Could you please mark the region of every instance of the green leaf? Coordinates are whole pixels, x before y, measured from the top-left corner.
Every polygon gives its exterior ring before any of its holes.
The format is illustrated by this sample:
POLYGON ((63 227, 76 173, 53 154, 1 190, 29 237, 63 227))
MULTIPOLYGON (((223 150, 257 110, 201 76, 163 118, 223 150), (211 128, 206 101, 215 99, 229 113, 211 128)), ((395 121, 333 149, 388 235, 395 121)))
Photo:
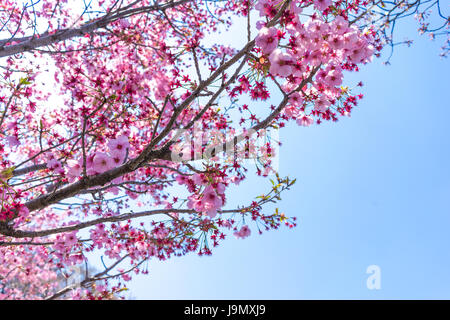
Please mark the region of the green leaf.
POLYGON ((0 178, 3 179, 7 180, 13 177, 13 172, 15 169, 15 168, 13 165, 12 167, 5 169, 0 172, 0 178))
POLYGON ((27 85, 31 84, 31 83, 28 78, 20 78, 19 83, 22 85, 27 85))

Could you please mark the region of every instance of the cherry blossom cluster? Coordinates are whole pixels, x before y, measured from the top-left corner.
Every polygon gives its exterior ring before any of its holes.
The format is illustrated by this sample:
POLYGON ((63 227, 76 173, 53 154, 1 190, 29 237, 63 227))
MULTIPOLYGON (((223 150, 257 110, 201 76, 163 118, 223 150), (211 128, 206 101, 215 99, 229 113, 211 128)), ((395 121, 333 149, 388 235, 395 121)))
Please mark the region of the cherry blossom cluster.
POLYGON ((203 174, 199 174, 195 173, 191 178, 184 175, 180 175, 175 178, 180 185, 185 185, 192 194, 188 198, 187 207, 208 216, 212 218, 216 217, 218 210, 224 205, 226 200, 225 195, 226 185, 222 179, 218 177, 210 176, 203 174))
MULTIPOLYGON (((70 181, 73 181, 82 174, 84 162, 85 162, 86 172, 89 175, 96 175, 112 169, 122 164, 126 158, 130 147, 130 146, 127 136, 121 135, 114 139, 110 139, 107 144, 109 152, 97 152, 86 156, 85 160, 82 158, 77 161, 73 160, 68 160, 68 170, 67 174, 70 181)), ((50 169, 50 168, 48 163, 47 165, 50 169)))
POLYGON ((251 231, 249 227, 247 225, 243 225, 240 230, 235 232, 234 231, 234 235, 238 238, 245 238, 251 235, 251 231))
MULTIPOLYGON (((332 109, 345 94, 340 86, 343 81, 343 71, 348 70, 355 70, 357 64, 369 62, 375 51, 373 44, 375 43, 374 34, 368 30, 363 31, 354 25, 350 25, 348 20, 342 15, 323 18, 315 14, 305 21, 301 21, 302 6, 306 1, 291 1, 290 14, 286 19, 284 27, 266 27, 261 21, 259 32, 255 41, 265 59, 267 71, 272 76, 286 79, 283 89, 286 93, 290 93, 289 104, 284 112, 288 119, 294 119, 299 125, 308 126, 314 122, 313 117, 330 118, 330 114, 334 117, 332 109), (311 85, 299 88, 303 81, 311 75, 315 77, 311 85), (309 110, 308 106, 313 106, 309 110)), ((278 1, 260 0, 256 6, 262 16, 271 16, 278 1)), ((328 10, 332 2, 325 1, 314 1, 314 6, 321 11, 328 10)))

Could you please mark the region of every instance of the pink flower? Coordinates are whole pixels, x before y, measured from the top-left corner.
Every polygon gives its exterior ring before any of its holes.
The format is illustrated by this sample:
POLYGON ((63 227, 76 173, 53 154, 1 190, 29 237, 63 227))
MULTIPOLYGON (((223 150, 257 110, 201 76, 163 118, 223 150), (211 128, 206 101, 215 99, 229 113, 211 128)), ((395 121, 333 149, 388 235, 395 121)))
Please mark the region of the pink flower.
POLYGON ((264 16, 268 15, 271 8, 272 7, 271 0, 260 0, 256 3, 255 8, 255 9, 259 11, 259 16, 264 16))
POLYGON ((256 45, 260 47, 265 54, 269 54, 274 50, 275 50, 278 44, 277 33, 277 29, 273 27, 269 28, 264 27, 259 31, 258 35, 255 40, 256 45))
POLYGON ((214 218, 217 214, 217 209, 221 207, 222 205, 222 198, 219 197, 213 188, 209 186, 205 190, 203 194, 202 201, 203 210, 201 211, 206 212, 206 213, 210 218, 214 218))
POLYGON ((124 161, 126 154, 114 154, 110 156, 114 164, 114 167, 116 167, 122 164, 124 161))
POLYGON ((241 179, 237 176, 233 176, 230 178, 230 182, 235 183, 233 184, 238 185, 241 181, 241 179))
POLYGON ((288 54, 283 52, 279 49, 277 49, 273 51, 269 57, 270 63, 271 61, 270 72, 274 75, 278 75, 282 77, 286 77, 290 76, 293 72, 292 64, 294 64, 294 60, 292 56, 288 54))
POLYGON ((301 106, 303 103, 303 99, 299 92, 294 92, 294 93, 290 95, 289 99, 289 103, 294 106, 301 106))
POLYGON ((23 205, 21 205, 18 212, 21 217, 27 217, 29 214, 29 210, 27 206, 23 205))
POLYGON ((198 212, 202 212, 203 208, 202 202, 200 198, 199 200, 195 195, 188 197, 187 207, 190 209, 193 209, 198 212))
POLYGON ((331 23, 330 27, 333 32, 338 34, 341 35, 347 32, 348 28, 348 21, 344 18, 341 16, 337 16, 331 23))
POLYGON ((130 281, 132 279, 130 275, 125 273, 125 274, 122 275, 122 279, 125 281, 130 281))
POLYGON ((350 51, 349 60, 353 62, 354 63, 358 63, 362 62, 365 58, 365 52, 363 48, 359 48, 358 47, 348 50, 350 51))
POLYGON ((327 99, 323 96, 321 96, 320 99, 316 100, 315 105, 315 109, 320 112, 325 112, 330 104, 329 100, 327 99))
POLYGON ((225 192, 226 186, 222 183, 218 183, 217 186, 216 190, 218 194, 223 195, 225 192))
POLYGON ((192 179, 196 185, 204 185, 208 184, 208 180, 204 174, 197 174, 197 173, 192 176, 192 179))
POLYGON ((240 231, 234 233, 234 235, 238 238, 239 238, 243 239, 249 236, 250 236, 251 232, 250 228, 246 225, 245 225, 241 227, 240 231))
POLYGON ((189 179, 187 176, 183 175, 179 175, 175 178, 176 180, 180 185, 187 184, 189 179))
POLYGON ((298 112, 298 110, 295 106, 291 105, 284 108, 283 113, 290 118, 295 117, 295 116, 298 112))
POLYGON ((61 163, 57 160, 54 157, 47 162, 47 168, 56 172, 60 174, 62 174, 64 173, 64 169, 62 167, 61 163))
POLYGON ((265 22, 261 21, 257 21, 256 24, 256 29, 259 30, 265 26, 266 24, 265 22))
POLYGON ((125 158, 126 153, 130 146, 128 139, 125 135, 121 135, 115 139, 111 139, 108 143, 109 152, 112 156, 123 159, 125 158))
POLYGON ((343 38, 344 44, 344 48, 351 51, 356 45, 356 44, 358 41, 358 37, 357 32, 356 30, 352 30, 352 31, 345 34, 344 34, 343 38))
POLYGON ((309 60, 311 64, 311 65, 315 66, 319 66, 322 62, 322 52, 319 50, 313 50, 309 56, 309 60))
POLYGON ((29 211, 28 207, 22 204, 21 203, 17 209, 17 216, 14 220, 15 224, 15 226, 18 226, 27 220, 28 217, 30 212, 29 211))
POLYGON ((316 80, 319 82, 324 82, 326 77, 328 73, 324 69, 320 69, 317 73, 316 76, 316 80))
POLYGON ((296 1, 291 1, 289 8, 290 12, 296 15, 300 14, 301 13, 303 9, 300 7, 296 5, 300 3, 296 1))
POLYGON ((119 19, 119 21, 118 21, 121 28, 125 29, 129 27, 130 27, 130 22, 126 19, 119 19))
POLYGON ((336 70, 331 70, 324 79, 327 85, 335 87, 341 85, 342 83, 342 79, 343 77, 342 72, 339 71, 335 69, 336 70))
POLYGON ((153 230, 153 232, 156 238, 160 239, 164 239, 169 233, 169 230, 167 228, 163 227, 158 227, 153 230))
POLYGON ((335 50, 342 49, 344 46, 344 39, 342 36, 338 35, 333 35, 329 38, 328 42, 331 48, 335 50))
POLYGON ((328 33, 329 29, 329 25, 321 20, 322 19, 314 19, 316 20, 311 20, 308 24, 307 29, 310 31, 311 35, 310 37, 313 38, 317 37, 321 38, 326 34, 328 33))
POLYGON ((61 166, 60 162, 54 158, 50 159, 47 163, 47 168, 50 169, 54 170, 55 169, 61 166))
POLYGON ((82 166, 80 162, 81 161, 72 160, 72 159, 67 161, 68 169, 68 170, 67 174, 70 182, 72 182, 78 177, 79 177, 82 171, 82 166))
POLYGON ((121 190, 117 187, 112 187, 107 189, 108 191, 109 192, 110 192, 115 195, 118 195, 120 191, 121 190))
POLYGON ((114 168, 114 163, 112 157, 107 154, 102 152, 97 152, 99 153, 96 153, 93 159, 93 166, 92 168, 98 173, 102 173, 111 169, 114 168))
MULTIPOLYGON (((92 153, 94 154, 87 155, 86 158, 86 165, 89 169, 90 168, 93 166, 93 160, 96 154, 97 153, 92 153)), ((83 161, 84 160, 80 160, 81 164, 83 161)))
POLYGON ((307 127, 313 124, 314 122, 313 118, 309 117, 311 116, 301 115, 296 121, 298 125, 307 127))
POLYGON ((76 236, 76 231, 69 233, 65 235, 64 240, 64 245, 69 248, 75 246, 77 244, 78 240, 76 236))
POLYGON ((361 40, 357 40, 359 41, 354 42, 352 47, 348 47, 347 50, 347 54, 349 58, 350 61, 354 63, 362 63, 366 61, 366 60, 370 60, 371 55, 372 55, 374 50, 373 46, 369 45, 368 45, 367 41, 361 40))
POLYGON ((20 145, 20 143, 17 137, 13 136, 10 136, 6 137, 6 138, 8 142, 10 147, 14 147, 20 145))
POLYGON ((331 0, 314 0, 314 5, 318 10, 322 11, 328 8, 331 4, 331 0))

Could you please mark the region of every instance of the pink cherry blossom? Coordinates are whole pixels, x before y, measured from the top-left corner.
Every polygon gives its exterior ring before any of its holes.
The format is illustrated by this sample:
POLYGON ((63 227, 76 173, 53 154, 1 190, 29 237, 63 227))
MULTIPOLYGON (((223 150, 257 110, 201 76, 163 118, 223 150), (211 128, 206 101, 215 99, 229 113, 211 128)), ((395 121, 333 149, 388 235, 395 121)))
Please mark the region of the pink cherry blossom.
POLYGON ((47 163, 47 168, 48 168, 60 174, 64 174, 65 171, 63 167, 62 166, 61 162, 54 158, 51 158, 47 163))
POLYGON ((329 44, 331 48, 335 50, 342 49, 344 46, 344 40, 343 36, 339 35, 331 35, 330 38, 329 44))
POLYGON ((270 54, 269 59, 271 63, 270 70, 272 74, 281 76, 282 77, 287 77, 293 73, 293 69, 292 64, 293 66, 294 61, 293 57, 287 53, 283 52, 279 49, 276 49, 270 54))
POLYGON ((249 236, 250 236, 251 232, 250 228, 246 225, 243 225, 240 230, 234 233, 234 235, 238 238, 244 239, 245 238, 249 236))
POLYGON ((111 156, 105 153, 101 152, 97 152, 93 158, 92 167, 92 169, 96 171, 98 173, 102 173, 111 169, 115 166, 114 162, 111 156))
POLYGON ((269 28, 264 27, 259 30, 259 31, 258 35, 255 40, 256 45, 260 47, 265 54, 269 54, 274 50, 275 50, 278 44, 277 33, 277 29, 273 27, 269 28))
POLYGON ((205 185, 209 183, 208 179, 207 178, 204 174, 199 174, 197 173, 192 176, 192 180, 193 180, 195 184, 200 185, 205 185))
POLYGON ((336 69, 329 71, 328 73, 324 79, 328 86, 338 86, 342 84, 342 79, 343 77, 342 72, 336 69))
POLYGON ((68 170, 67 174, 70 182, 73 182, 76 178, 80 176, 82 172, 82 164, 80 163, 81 161, 72 160, 72 159, 67 161, 68 169, 68 170))
POLYGON ((342 16, 338 16, 331 22, 330 27, 334 34, 335 32, 337 35, 341 35, 347 32, 348 28, 348 21, 344 18, 342 16))
POLYGON ((187 176, 183 175, 178 175, 176 178, 176 180, 180 185, 187 184, 189 179, 187 176))
POLYGON ((20 143, 19 139, 15 136, 10 136, 6 137, 6 138, 8 142, 10 147, 14 147, 20 145, 20 143))
POLYGON ((298 125, 307 127, 313 124, 314 122, 313 118, 309 116, 303 115, 302 115, 298 117, 296 121, 298 125))
POLYGON ((332 1, 330 0, 314 0, 314 5, 318 10, 322 11, 326 9, 331 5, 332 1))
POLYGON ((320 99, 316 100, 314 108, 318 111, 321 112, 325 112, 330 104, 331 104, 328 99, 322 96, 320 99))
POLYGON ((130 145, 128 139, 125 135, 121 135, 115 139, 111 139, 108 143, 109 153, 114 157, 120 158, 122 160, 124 159, 127 151, 130 147, 130 145))
POLYGON ((272 8, 273 2, 272 0, 258 0, 258 1, 255 6, 255 9, 259 11, 259 16, 265 16, 269 14, 270 12, 270 10, 271 6, 272 8))
POLYGON ((290 104, 296 106, 301 106, 303 103, 303 98, 300 93, 296 92, 294 92, 294 93, 290 95, 289 100, 290 104))
POLYGON ((222 199, 219 197, 214 189, 210 187, 207 187, 204 192, 203 195, 202 200, 201 202, 203 207, 203 211, 211 218, 214 218, 217 214, 217 209, 219 209, 222 205, 222 199))

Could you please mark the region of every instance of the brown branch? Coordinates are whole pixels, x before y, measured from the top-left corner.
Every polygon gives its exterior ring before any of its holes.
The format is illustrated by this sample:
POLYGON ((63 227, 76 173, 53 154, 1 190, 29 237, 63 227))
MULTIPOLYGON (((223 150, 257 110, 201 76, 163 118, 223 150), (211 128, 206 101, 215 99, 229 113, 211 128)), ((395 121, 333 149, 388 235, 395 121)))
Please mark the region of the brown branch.
POLYGON ((20 169, 14 170, 12 173, 13 177, 19 176, 25 174, 36 171, 46 169, 47 167, 45 163, 40 163, 42 164, 37 164, 33 165, 20 169))
POLYGON ((53 33, 46 32, 38 36, 32 36, 21 38, 0 40, 0 58, 32 50, 40 47, 52 45, 62 41, 77 37, 81 37, 98 29, 103 28, 116 21, 123 18, 154 11, 165 10, 179 6, 192 1, 193 0, 184 0, 174 1, 172 0, 163 4, 154 5, 134 8, 130 8, 126 10, 118 9, 112 13, 108 13, 96 20, 87 23, 77 28, 70 28, 59 30, 53 33), (19 42, 12 45, 5 45, 11 41, 19 42))
POLYGON ((68 292, 78 287, 86 287, 91 283, 102 279, 100 278, 103 276, 113 269, 125 259, 130 256, 129 255, 125 255, 125 256, 116 261, 116 262, 109 267, 105 269, 105 270, 97 274, 93 277, 88 277, 79 283, 76 283, 72 285, 66 287, 57 292, 51 296, 44 299, 47 300, 54 300, 62 296, 68 292))
POLYGON ((42 237, 54 234, 56 234, 84 229, 101 223, 113 222, 117 222, 136 218, 160 214, 164 214, 169 215, 170 212, 190 213, 194 213, 194 210, 161 209, 161 210, 144 211, 144 212, 122 214, 117 216, 107 217, 100 218, 70 226, 68 226, 57 228, 38 231, 6 230, 0 230, 3 235, 12 237, 17 238, 31 238, 42 237))

